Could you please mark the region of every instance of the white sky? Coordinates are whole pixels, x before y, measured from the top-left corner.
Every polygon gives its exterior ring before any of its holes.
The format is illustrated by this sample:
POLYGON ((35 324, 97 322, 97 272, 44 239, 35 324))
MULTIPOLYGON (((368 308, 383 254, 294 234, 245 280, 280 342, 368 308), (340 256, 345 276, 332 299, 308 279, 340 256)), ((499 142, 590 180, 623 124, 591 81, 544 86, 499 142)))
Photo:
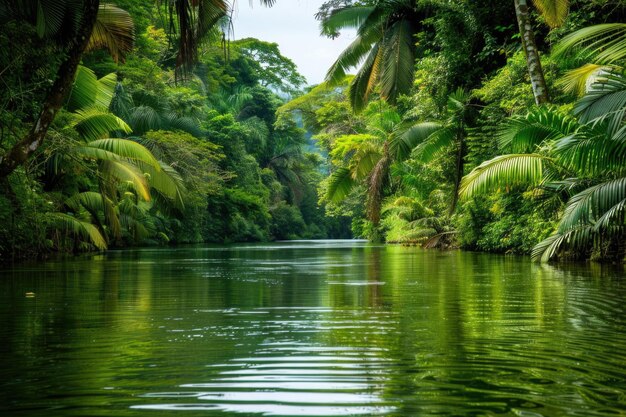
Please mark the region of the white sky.
POLYGON ((300 73, 305 76, 310 84, 317 84, 322 82, 328 69, 339 55, 354 38, 354 33, 347 33, 334 40, 320 36, 319 22, 315 20, 314 15, 324 0, 277 0, 276 4, 270 8, 261 6, 258 0, 253 0, 253 8, 248 0, 237 0, 237 10, 234 17, 234 39, 253 37, 265 41, 277 43, 282 54, 295 62, 300 73))

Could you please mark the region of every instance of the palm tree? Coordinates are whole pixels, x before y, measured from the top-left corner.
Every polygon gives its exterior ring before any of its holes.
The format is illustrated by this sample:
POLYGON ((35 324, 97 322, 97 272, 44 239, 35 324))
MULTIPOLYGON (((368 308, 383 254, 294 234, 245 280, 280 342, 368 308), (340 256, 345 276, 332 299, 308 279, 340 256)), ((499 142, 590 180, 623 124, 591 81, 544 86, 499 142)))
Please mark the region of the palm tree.
MULTIPOLYGON (((533 27, 530 20, 528 4, 527 0, 514 0, 515 10, 523 48, 526 58, 532 88, 537 106, 549 102, 549 96, 547 87, 540 60, 539 53, 533 33, 533 27)), ((533 0, 533 2, 543 17, 546 23, 552 28, 560 26, 564 21, 568 13, 569 7, 569 0, 533 0)))
POLYGON ((618 244, 623 241, 626 200, 626 165, 623 160, 626 155, 626 137, 623 126, 615 132, 605 121, 607 114, 602 112, 605 103, 601 101, 587 102, 587 96, 578 102, 575 111, 579 116, 588 118, 584 124, 551 108, 538 108, 533 110, 524 118, 511 118, 500 138, 501 146, 507 146, 515 153, 499 156, 483 163, 463 178, 460 190, 461 198, 467 198, 488 190, 515 186, 538 187, 544 191, 565 195, 567 202, 555 234, 537 245, 532 254, 535 259, 549 260, 568 249, 584 255, 593 246, 604 255, 617 244, 620 254, 625 249, 618 244))
POLYGON ((446 113, 443 122, 426 122, 417 124, 408 129, 393 142, 394 154, 412 152, 413 159, 424 164, 431 163, 443 157, 452 150, 454 157, 453 188, 452 198, 449 208, 449 216, 453 213, 457 204, 459 187, 464 172, 465 158, 467 151, 466 139, 468 127, 472 125, 475 114, 474 108, 470 104, 470 95, 460 88, 448 97, 446 113), (403 147, 402 151, 396 148, 400 146, 403 147))
POLYGON ((32 21, 34 16, 38 32, 42 35, 51 36, 73 25, 62 25, 66 17, 74 21, 76 28, 65 45, 66 56, 57 71, 57 75, 43 102, 41 110, 30 131, 9 150, 4 156, 0 157, 0 179, 4 179, 16 168, 25 162, 42 144, 49 128, 59 110, 63 107, 67 95, 71 89, 82 56, 85 51, 106 46, 114 59, 123 59, 124 54, 132 49, 134 25, 128 13, 111 5, 100 5, 99 0, 84 0, 77 11, 68 6, 69 0, 54 1, 50 0, 12 0, 5 8, 15 11, 15 17, 32 21), (23 15, 24 11, 31 13, 23 15))
POLYGON ((338 83, 344 80, 347 70, 364 62, 352 81, 349 90, 350 102, 356 111, 362 110, 377 86, 380 90, 380 97, 393 104, 400 95, 408 93, 413 83, 413 68, 416 57, 415 36, 421 29, 421 22, 427 16, 416 0, 385 0, 376 2, 371 6, 344 6, 330 12, 322 22, 322 34, 333 37, 341 29, 353 28, 357 29, 357 37, 340 55, 328 71, 326 79, 332 83, 338 83))

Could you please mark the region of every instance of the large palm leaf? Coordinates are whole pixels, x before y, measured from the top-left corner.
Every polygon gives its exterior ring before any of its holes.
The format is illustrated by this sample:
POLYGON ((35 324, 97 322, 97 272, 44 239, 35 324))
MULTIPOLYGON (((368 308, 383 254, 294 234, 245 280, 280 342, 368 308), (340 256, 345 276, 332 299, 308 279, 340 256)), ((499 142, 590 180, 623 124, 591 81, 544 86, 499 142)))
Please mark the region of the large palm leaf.
POLYGON ((106 48, 110 54, 114 61, 124 61, 124 56, 132 51, 134 40, 134 26, 133 21, 129 13, 111 4, 101 4, 98 12, 97 19, 92 32, 86 51, 102 48, 106 48))
POLYGON ((538 154, 511 154, 499 156, 484 162, 479 166, 474 169, 462 179, 459 191, 461 198, 468 198, 476 194, 495 189, 519 185, 531 186, 532 185, 539 185, 544 179, 544 175, 545 165, 551 161, 547 156, 538 154))

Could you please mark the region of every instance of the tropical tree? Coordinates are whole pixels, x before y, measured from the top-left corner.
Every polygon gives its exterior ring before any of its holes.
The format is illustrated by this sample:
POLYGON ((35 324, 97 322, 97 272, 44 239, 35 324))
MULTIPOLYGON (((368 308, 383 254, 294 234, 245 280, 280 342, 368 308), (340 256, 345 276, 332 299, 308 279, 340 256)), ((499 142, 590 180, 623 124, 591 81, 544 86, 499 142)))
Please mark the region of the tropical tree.
POLYGON ((413 82, 413 68, 417 54, 414 37, 422 30, 422 21, 428 16, 420 1, 412 0, 377 1, 372 5, 352 5, 339 7, 323 15, 322 26, 322 34, 331 37, 336 36, 341 29, 357 29, 357 37, 340 55, 328 71, 326 80, 332 83, 338 83, 343 81, 349 69, 363 63, 350 85, 349 96, 353 108, 358 111, 362 110, 377 86, 382 98, 392 104, 396 102, 398 97, 409 92, 413 82))
MULTIPOLYGON (((534 37, 533 28, 529 13, 529 9, 527 0, 514 0, 515 11, 523 48, 527 62, 528 71, 535 100, 537 105, 546 104, 549 100, 549 94, 542 67, 539 55, 539 51, 534 37)), ((547 24, 552 28, 560 26, 564 21, 568 13, 569 7, 569 0, 533 0, 533 2, 541 14, 547 24)))
MULTIPOLYGON (((585 255, 593 248, 600 257, 623 254, 624 220, 626 201, 626 165, 623 160, 626 153, 626 142, 623 129, 613 130, 607 122, 606 100, 597 100, 592 91, 578 102, 574 110, 584 124, 575 119, 552 108, 538 108, 533 110, 524 118, 512 118, 500 137, 501 146, 507 146, 515 153, 499 156, 483 163, 463 178, 460 190, 461 197, 466 198, 488 190, 518 186, 539 188, 543 192, 563 198, 567 201, 555 234, 537 245, 533 251, 533 258, 547 261, 568 250, 585 255)), ((604 87, 596 85, 596 95, 608 97, 604 87)), ((625 82, 616 78, 613 83, 625 82)))
POLYGON ((40 112, 29 132, 4 155, 0 157, 0 179, 5 178, 17 167, 25 162, 42 144, 50 126, 58 112, 63 106, 74 81, 77 69, 84 52, 92 49, 106 47, 114 59, 123 59, 124 54, 132 50, 133 38, 133 23, 128 13, 111 5, 100 5, 99 0, 83 0, 79 9, 71 8, 69 0, 55 1, 14 0, 5 5, 4 12, 13 11, 13 18, 34 23, 40 36, 58 36, 68 40, 60 47, 66 56, 58 68, 53 83, 42 103, 40 112), (73 21, 74 25, 64 25, 65 18, 73 21), (64 33, 69 28, 75 28, 70 34, 64 33))

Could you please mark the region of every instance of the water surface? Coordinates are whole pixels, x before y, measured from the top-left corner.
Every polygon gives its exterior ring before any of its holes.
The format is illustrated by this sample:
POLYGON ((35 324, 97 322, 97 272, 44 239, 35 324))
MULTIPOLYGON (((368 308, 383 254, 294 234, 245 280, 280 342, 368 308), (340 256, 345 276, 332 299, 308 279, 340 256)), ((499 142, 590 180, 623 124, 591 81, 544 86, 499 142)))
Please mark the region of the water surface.
POLYGON ((626 416, 626 288, 624 268, 587 265, 552 267, 529 263, 528 259, 458 252, 442 252, 342 241, 133 250, 25 265, 0 271, 0 414, 15 416, 347 416, 626 416))

